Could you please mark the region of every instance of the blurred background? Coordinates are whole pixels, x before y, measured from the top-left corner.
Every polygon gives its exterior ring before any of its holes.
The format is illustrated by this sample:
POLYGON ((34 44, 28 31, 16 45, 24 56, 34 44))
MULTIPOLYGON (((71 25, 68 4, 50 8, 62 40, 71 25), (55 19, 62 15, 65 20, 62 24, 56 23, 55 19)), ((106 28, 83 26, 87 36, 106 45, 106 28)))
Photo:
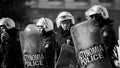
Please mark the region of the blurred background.
POLYGON ((76 23, 78 23, 84 20, 85 20, 84 12, 93 5, 98 4, 106 6, 106 7, 108 10, 110 17, 114 20, 115 24, 114 22, 114 28, 117 35, 118 33, 118 27, 120 24, 120 0, 0 0, 0 15, 1 19, 3 17, 8 17, 12 18, 15 22, 18 29, 23 30, 27 24, 32 23, 33 23, 33 20, 41 17, 47 17, 51 19, 55 24, 55 20, 58 14, 62 11, 69 11, 75 18, 76 23))

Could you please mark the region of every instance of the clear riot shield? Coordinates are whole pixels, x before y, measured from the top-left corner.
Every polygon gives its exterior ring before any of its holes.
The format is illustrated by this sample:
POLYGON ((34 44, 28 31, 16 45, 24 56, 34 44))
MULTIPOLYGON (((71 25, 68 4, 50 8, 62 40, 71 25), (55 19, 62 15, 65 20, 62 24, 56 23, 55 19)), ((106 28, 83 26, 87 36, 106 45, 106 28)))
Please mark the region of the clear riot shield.
POLYGON ((95 22, 91 20, 92 21, 87 20, 89 21, 84 21, 78 24, 77 24, 71 28, 71 33, 73 41, 75 46, 75 50, 77 55, 77 59, 79 63, 81 68, 110 68, 112 67, 108 56, 105 49, 104 44, 100 42, 102 41, 100 33, 100 29, 96 23, 95 25, 95 22))
POLYGON ((24 63, 25 68, 47 68, 47 65, 45 57, 45 53, 44 46, 41 44, 43 44, 42 39, 42 35, 41 37, 39 32, 36 31, 38 30, 33 29, 36 27, 34 25, 30 25, 30 28, 31 26, 33 30, 20 32, 20 39, 22 50, 23 55, 24 63))
POLYGON ((57 62, 55 65, 55 68, 78 68, 78 63, 77 62, 76 55, 74 47, 71 46, 66 44, 63 44, 61 48, 60 54, 57 62))

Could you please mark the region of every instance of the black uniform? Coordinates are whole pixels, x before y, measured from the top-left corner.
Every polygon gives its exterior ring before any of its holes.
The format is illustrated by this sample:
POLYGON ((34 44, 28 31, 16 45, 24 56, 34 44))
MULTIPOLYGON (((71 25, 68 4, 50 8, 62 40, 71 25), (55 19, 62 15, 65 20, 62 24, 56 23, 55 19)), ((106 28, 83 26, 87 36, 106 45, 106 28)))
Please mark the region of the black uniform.
POLYGON ((3 61, 4 65, 2 65, 2 68, 24 68, 23 59, 22 52, 19 39, 19 30, 14 28, 13 28, 5 31, 8 33, 9 37, 9 39, 7 41, 3 42, 2 41, 3 51, 3 61))
POLYGON ((58 30, 56 38, 58 46, 57 44, 57 61, 56 68, 59 68, 62 67, 60 68, 65 67, 71 67, 69 65, 73 66, 74 67, 78 67, 79 66, 77 61, 76 54, 73 42, 71 35, 70 29, 73 25, 73 24, 70 23, 70 28, 68 30, 66 30, 62 29, 61 25, 60 28, 58 30))
POLYGON ((58 29, 57 36, 56 35, 57 48, 57 60, 58 58, 60 53, 61 47, 63 44, 67 44, 67 40, 69 40, 70 43, 69 44, 70 46, 74 46, 73 43, 71 35, 70 30, 63 30, 60 26, 60 29, 58 29))
MULTIPOLYGON (((117 58, 114 53, 113 51, 116 45, 118 45, 116 35, 113 28, 113 21, 109 19, 105 19, 107 20, 103 20, 103 23, 108 23, 106 24, 101 28, 101 32, 103 37, 103 41, 105 45, 106 45, 108 49, 107 50, 109 56, 112 64, 113 66, 113 68, 115 67, 114 60, 118 59, 117 58)), ((115 49, 116 53, 117 53, 117 52, 115 49)))
POLYGON ((96 22, 98 22, 99 26, 101 29, 101 33, 103 41, 103 42, 106 46, 107 51, 110 58, 111 62, 113 66, 114 68, 115 66, 113 56, 114 58, 113 54, 114 55, 113 49, 114 50, 115 45, 118 45, 115 33, 113 27, 113 20, 109 19, 110 18, 105 19, 100 15, 102 14, 95 14, 90 17, 95 17, 96 22))
POLYGON ((43 43, 45 47, 45 52, 46 50, 45 54, 47 62, 48 68, 54 68, 55 60, 55 56, 56 44, 57 46, 55 38, 55 34, 52 30, 47 32, 46 33, 43 29, 43 37, 44 43, 43 43), (47 48, 47 46, 48 46, 48 47, 47 48))

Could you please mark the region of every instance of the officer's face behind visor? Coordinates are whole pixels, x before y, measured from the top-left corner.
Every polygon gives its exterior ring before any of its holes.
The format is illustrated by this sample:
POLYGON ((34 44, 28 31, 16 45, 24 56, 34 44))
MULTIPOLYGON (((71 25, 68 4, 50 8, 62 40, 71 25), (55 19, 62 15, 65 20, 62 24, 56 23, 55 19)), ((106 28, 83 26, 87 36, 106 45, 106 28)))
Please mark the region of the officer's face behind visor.
POLYGON ((90 16, 92 20, 93 19, 98 20, 98 21, 103 19, 102 15, 100 13, 98 14, 94 14, 90 16))
POLYGON ((4 31, 7 29, 5 25, 1 25, 0 28, 0 33, 4 32, 4 31))
POLYGON ((70 24, 73 22, 69 19, 67 20, 65 20, 61 21, 61 26, 63 30, 69 30, 70 26, 70 24))

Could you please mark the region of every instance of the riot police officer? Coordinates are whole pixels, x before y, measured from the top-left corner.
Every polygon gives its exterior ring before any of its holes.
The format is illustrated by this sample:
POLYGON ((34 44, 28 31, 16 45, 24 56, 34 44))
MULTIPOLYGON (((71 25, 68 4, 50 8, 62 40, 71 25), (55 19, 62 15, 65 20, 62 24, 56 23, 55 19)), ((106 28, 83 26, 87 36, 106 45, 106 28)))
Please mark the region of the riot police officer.
MULTIPOLYGON (((101 29, 101 33, 103 41, 103 42, 106 46, 107 51, 110 58, 111 62, 113 66, 113 68, 115 67, 114 60, 118 59, 117 58, 117 56, 116 57, 113 51, 116 51, 114 50, 116 45, 118 45, 115 33, 113 27, 113 20, 111 19, 110 18, 107 10, 104 6, 100 5, 95 5, 93 6, 85 12, 85 15, 88 20, 94 20, 99 23, 98 24, 98 25, 101 29)), ((117 54, 117 50, 116 53, 117 54)))
POLYGON ((56 48, 55 50, 56 46, 55 33, 53 30, 54 28, 53 23, 51 19, 42 17, 43 18, 37 19, 37 20, 35 24, 38 28, 40 33, 42 34, 43 38, 43 45, 45 49, 45 55, 47 59, 45 60, 47 60, 48 68, 54 68, 55 60, 55 52, 56 48))
POLYGON ((64 11, 60 13, 59 13, 56 19, 56 23, 58 30, 57 39, 58 45, 58 49, 57 52, 59 57, 60 51, 62 44, 67 44, 73 46, 72 37, 71 39, 70 29, 75 23, 74 18, 70 12, 64 11))
POLYGON ((3 58, 3 62, 1 66, 4 68, 4 67, 9 68, 23 68, 24 67, 22 54, 19 38, 19 30, 15 28, 15 24, 13 20, 10 18, 2 18, 0 21, 1 31, 0 35, 1 33, 1 39, 0 39, 3 50, 2 52, 3 58))

